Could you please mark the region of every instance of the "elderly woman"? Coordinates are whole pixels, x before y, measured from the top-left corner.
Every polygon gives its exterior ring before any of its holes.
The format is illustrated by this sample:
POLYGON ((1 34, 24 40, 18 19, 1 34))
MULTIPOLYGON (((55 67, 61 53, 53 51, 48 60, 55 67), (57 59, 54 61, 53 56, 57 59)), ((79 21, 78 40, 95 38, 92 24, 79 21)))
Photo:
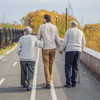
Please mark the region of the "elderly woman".
POLYGON ((28 92, 29 91, 32 90, 31 85, 32 85, 32 81, 34 72, 35 58, 36 60, 35 46, 42 47, 43 47, 43 43, 42 41, 38 41, 36 37, 32 35, 31 36, 32 30, 30 27, 25 27, 24 32, 24 36, 22 36, 19 40, 19 41, 18 45, 16 49, 18 56, 19 54, 21 69, 21 85, 23 85, 23 87, 27 87, 28 92))

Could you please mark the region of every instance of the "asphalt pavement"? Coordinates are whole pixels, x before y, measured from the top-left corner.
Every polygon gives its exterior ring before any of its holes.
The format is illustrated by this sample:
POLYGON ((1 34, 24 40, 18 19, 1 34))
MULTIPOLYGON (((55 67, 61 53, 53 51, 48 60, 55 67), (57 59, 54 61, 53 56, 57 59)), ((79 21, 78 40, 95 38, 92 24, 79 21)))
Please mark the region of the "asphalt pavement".
POLYGON ((19 59, 16 53, 16 50, 13 51, 1 59, 0 60, 0 100, 100 100, 100 80, 98 75, 94 73, 82 63, 80 63, 80 80, 81 82, 77 84, 75 88, 68 88, 64 87, 65 82, 64 65, 64 55, 66 54, 60 55, 57 49, 56 54, 56 56, 54 64, 54 70, 53 74, 52 85, 51 89, 47 89, 44 87, 45 85, 44 68, 42 60, 42 56, 41 49, 36 48, 36 50, 37 54, 39 49, 39 53, 36 66, 35 67, 35 72, 36 72, 34 76, 36 79, 34 77, 33 83, 33 90, 31 91, 27 91, 27 89, 22 87, 20 84, 20 64, 19 59))

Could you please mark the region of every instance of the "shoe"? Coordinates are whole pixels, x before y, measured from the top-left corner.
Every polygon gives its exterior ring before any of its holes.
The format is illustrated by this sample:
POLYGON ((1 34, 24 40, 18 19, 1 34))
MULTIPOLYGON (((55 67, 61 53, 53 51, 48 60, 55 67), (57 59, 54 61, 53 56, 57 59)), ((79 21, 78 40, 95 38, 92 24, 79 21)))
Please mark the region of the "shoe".
POLYGON ((50 89, 51 85, 47 84, 46 83, 45 88, 46 88, 50 89))
POLYGON ((31 91, 33 89, 31 87, 27 87, 27 91, 31 91))
POLYGON ((64 87, 71 87, 71 85, 65 84, 64 87))

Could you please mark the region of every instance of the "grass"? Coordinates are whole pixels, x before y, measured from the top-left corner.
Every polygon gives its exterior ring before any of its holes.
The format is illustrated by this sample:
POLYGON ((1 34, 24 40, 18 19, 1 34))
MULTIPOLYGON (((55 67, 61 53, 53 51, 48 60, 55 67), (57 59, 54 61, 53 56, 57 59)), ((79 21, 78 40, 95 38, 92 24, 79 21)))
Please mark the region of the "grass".
POLYGON ((0 50, 0 57, 2 55, 6 55, 7 51, 11 49, 17 45, 18 44, 14 42, 11 46, 6 47, 6 45, 4 48, 0 50))

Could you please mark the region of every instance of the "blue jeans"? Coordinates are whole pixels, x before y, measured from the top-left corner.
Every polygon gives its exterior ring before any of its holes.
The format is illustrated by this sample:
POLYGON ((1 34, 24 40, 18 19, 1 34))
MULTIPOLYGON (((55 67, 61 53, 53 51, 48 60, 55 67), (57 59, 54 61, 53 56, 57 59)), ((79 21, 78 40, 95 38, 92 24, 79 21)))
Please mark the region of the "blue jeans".
POLYGON ((78 65, 81 53, 82 52, 76 51, 68 51, 70 52, 66 52, 65 57, 65 74, 66 80, 66 84, 71 85, 71 83, 74 87, 76 85, 77 79, 78 69, 78 65), (71 66, 72 68, 72 75, 71 72, 71 66))

